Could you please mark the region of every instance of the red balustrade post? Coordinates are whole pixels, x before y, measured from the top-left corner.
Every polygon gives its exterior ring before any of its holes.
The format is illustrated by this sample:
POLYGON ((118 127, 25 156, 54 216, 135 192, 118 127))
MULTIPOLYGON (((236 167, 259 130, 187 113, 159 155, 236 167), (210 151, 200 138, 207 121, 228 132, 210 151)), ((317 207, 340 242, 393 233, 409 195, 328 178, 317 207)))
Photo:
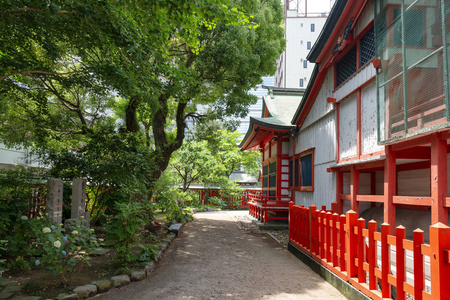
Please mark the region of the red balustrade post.
POLYGON ((414 279, 414 300, 422 300, 422 292, 424 288, 424 269, 423 256, 421 252, 421 246, 424 242, 424 231, 420 229, 416 229, 413 233, 413 249, 414 279))
POLYGON ((331 263, 332 261, 332 257, 331 253, 332 249, 331 243, 332 221, 332 213, 327 211, 326 216, 326 256, 327 262, 331 263))
POLYGON ((375 270, 377 258, 376 259, 376 254, 377 244, 374 238, 374 233, 376 232, 377 228, 377 222, 373 220, 371 220, 368 224, 368 229, 369 251, 368 255, 369 269, 369 289, 374 291, 377 287, 377 281, 375 275, 375 270))
POLYGON ((310 208, 310 213, 309 218, 310 222, 310 249, 312 253, 317 253, 316 250, 317 239, 316 236, 316 228, 317 230, 315 211, 316 213, 316 207, 315 205, 311 205, 310 208))
POLYGON ((354 262, 355 258, 357 254, 357 238, 354 232, 354 228, 357 224, 357 219, 358 215, 355 211, 349 210, 346 215, 347 220, 346 221, 347 226, 346 227, 346 241, 347 247, 346 245, 347 254, 346 252, 347 274, 348 280, 353 277, 356 277, 357 273, 357 269, 354 262))
POLYGON ((430 227, 430 244, 432 256, 430 258, 431 280, 431 298, 436 299, 450 299, 450 286, 449 282, 450 274, 450 227, 442 223, 436 223, 430 227))
POLYGON ((345 215, 340 215, 339 217, 340 227, 339 231, 340 251, 340 267, 342 272, 347 270, 346 269, 346 260, 345 262, 346 254, 346 232, 345 228, 346 224, 346 220, 347 220, 345 215))
POLYGON ((305 228, 305 241, 306 245, 305 245, 308 250, 311 250, 310 237, 310 222, 309 213, 310 213, 309 209, 305 207, 304 210, 305 228))
POLYGON ((324 259, 326 258, 325 244, 326 244, 325 232, 325 228, 326 218, 325 220, 326 212, 323 210, 321 210, 320 213, 320 244, 319 242, 320 248, 320 257, 324 259))
POLYGON ((324 211, 326 211, 326 205, 322 205, 322 206, 321 210, 324 211))
POLYGON ((359 218, 357 221, 358 234, 357 238, 358 248, 357 254, 358 260, 358 282, 361 283, 365 283, 366 281, 366 274, 364 270, 365 254, 364 252, 365 248, 365 243, 363 234, 363 230, 365 227, 365 221, 363 218, 359 218))
POLYGON ((299 209, 298 208, 298 213, 297 217, 298 219, 299 237, 299 241, 302 246, 304 246, 304 241, 306 234, 304 230, 304 220, 303 215, 304 205, 301 205, 299 209))
POLYGON ((389 223, 384 222, 381 226, 381 271, 382 275, 381 282, 382 298, 390 298, 390 289, 388 280, 388 276, 390 273, 390 248, 387 241, 387 237, 389 233, 390 227, 389 223))
POLYGON ((405 294, 403 286, 403 282, 407 279, 406 278, 405 251, 403 247, 403 241, 406 237, 406 229, 402 226, 398 226, 396 230, 396 274, 397 300, 405 300, 405 294))
POLYGON ((293 240, 293 234, 295 222, 293 217, 294 215, 294 210, 293 212, 294 206, 294 202, 290 200, 289 205, 289 240, 293 240))
POLYGON ((338 234, 337 225, 339 216, 337 213, 333 213, 332 218, 332 254, 333 266, 338 266, 339 264, 337 253, 338 248, 338 234))

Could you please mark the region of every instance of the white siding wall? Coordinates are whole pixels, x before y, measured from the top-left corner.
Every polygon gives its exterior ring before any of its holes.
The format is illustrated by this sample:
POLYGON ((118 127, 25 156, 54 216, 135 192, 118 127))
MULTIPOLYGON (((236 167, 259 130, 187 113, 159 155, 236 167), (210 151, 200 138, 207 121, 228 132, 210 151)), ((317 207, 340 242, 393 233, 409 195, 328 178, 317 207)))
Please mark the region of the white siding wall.
POLYGON ((313 204, 319 206, 326 205, 329 210, 331 207, 331 203, 335 201, 335 173, 328 173, 326 169, 335 163, 336 153, 336 114, 333 105, 327 103, 326 98, 331 96, 333 80, 331 75, 326 78, 322 88, 310 112, 300 130, 300 132, 296 140, 296 154, 309 149, 314 148, 314 192, 309 192, 295 191, 295 203, 298 205, 302 204, 308 206, 313 204))
POLYGON ((334 69, 332 68, 325 79, 320 91, 313 106, 305 120, 301 128, 307 127, 326 114, 334 109, 334 105, 327 103, 327 97, 333 97, 334 75, 334 69))
POLYGON ((368 1, 368 2, 357 23, 355 26, 354 31, 354 36, 358 36, 370 22, 374 19, 374 14, 373 16, 374 10, 373 1, 368 1))
POLYGON ((357 153, 356 141, 357 123, 357 119, 356 108, 357 110, 356 94, 354 94, 340 104, 340 110, 339 147, 339 157, 342 159, 351 157, 355 157, 357 153))

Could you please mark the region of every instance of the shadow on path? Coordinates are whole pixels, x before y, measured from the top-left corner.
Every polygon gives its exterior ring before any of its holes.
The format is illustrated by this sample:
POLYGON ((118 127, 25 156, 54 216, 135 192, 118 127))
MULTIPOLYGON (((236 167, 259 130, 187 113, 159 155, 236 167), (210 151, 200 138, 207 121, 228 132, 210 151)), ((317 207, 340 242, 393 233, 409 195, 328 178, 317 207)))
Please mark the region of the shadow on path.
POLYGON ((291 254, 283 249, 268 236, 244 234, 233 221, 233 216, 248 213, 244 211, 224 211, 222 212, 201 213, 195 214, 195 221, 185 225, 177 238, 165 254, 150 278, 101 295, 100 298, 113 300, 134 299, 138 300, 151 299, 330 299, 346 299, 338 291, 291 254))

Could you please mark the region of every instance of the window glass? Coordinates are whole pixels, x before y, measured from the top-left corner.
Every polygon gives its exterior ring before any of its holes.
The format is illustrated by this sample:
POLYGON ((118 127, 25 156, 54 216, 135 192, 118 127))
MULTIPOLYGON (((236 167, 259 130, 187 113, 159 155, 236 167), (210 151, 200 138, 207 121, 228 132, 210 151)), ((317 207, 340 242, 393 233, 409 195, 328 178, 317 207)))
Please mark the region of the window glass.
POLYGON ((315 24, 311 24, 311 32, 314 32, 315 30, 315 24))
POLYGON ((313 169, 312 162, 312 153, 311 153, 301 157, 300 161, 301 171, 301 177, 300 175, 301 181, 301 186, 304 187, 308 187, 312 186, 312 173, 313 169))
POLYGON ((307 43, 307 49, 310 50, 311 48, 311 43, 309 40, 307 43))
POLYGON ((307 68, 307 60, 304 60, 303 63, 303 67, 306 68, 307 68))
POLYGON ((304 85, 304 80, 302 79, 300 79, 299 82, 300 87, 303 87, 304 85))

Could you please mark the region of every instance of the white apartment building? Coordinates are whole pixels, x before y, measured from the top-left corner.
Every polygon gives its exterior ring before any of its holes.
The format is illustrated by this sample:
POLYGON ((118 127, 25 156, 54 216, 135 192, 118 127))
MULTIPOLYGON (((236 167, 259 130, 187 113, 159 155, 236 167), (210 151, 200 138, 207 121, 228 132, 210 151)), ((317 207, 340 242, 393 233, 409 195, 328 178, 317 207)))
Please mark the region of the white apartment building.
POLYGON ((277 71, 275 75, 275 86, 286 88, 306 88, 310 78, 314 65, 306 60, 307 55, 318 37, 325 23, 334 0, 316 0, 308 2, 307 0, 295 0, 293 1, 285 0, 285 26, 286 50, 283 52, 278 61, 277 71))

